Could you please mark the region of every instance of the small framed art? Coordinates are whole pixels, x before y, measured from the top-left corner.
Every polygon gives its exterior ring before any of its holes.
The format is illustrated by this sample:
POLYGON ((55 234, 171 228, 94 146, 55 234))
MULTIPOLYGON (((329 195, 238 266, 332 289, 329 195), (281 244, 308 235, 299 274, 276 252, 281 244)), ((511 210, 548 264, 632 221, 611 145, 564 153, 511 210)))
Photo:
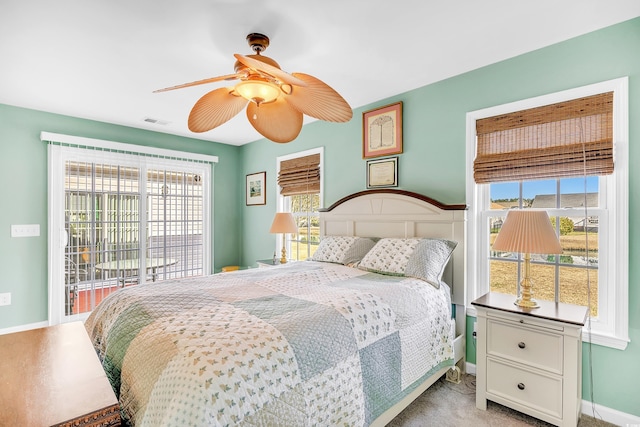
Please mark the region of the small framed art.
POLYGON ((402 120, 402 101, 372 110, 363 113, 363 158, 371 158, 403 153, 402 120))
POLYGON ((266 205, 266 172, 259 172, 255 173, 246 175, 246 206, 257 205, 266 205))
POLYGON ((367 188, 396 187, 398 186, 398 157, 391 157, 393 158, 388 158, 376 160, 370 160, 366 162, 366 178, 367 188))

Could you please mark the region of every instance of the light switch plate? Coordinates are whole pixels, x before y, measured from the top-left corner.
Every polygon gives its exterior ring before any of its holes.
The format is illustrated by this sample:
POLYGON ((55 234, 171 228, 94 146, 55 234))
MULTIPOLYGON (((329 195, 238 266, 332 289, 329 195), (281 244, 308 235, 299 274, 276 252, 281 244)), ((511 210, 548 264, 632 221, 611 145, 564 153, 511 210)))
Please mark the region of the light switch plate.
POLYGON ((40 236, 40 224, 25 224, 23 225, 11 225, 11 237, 35 237, 40 236))

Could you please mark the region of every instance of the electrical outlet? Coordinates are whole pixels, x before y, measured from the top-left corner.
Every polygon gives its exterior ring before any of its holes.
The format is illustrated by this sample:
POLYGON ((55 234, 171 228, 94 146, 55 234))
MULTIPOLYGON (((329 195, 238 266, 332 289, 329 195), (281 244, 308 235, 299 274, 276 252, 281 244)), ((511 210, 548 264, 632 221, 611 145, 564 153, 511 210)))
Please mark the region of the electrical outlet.
POLYGON ((4 306, 11 305, 11 293, 0 293, 0 306, 4 306))

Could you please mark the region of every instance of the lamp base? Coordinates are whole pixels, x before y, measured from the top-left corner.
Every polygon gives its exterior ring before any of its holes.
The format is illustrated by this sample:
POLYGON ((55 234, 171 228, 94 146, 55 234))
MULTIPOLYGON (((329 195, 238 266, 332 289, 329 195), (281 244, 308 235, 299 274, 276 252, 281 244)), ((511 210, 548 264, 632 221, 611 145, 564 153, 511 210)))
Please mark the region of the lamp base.
POLYGON ((539 307, 538 303, 532 298, 533 294, 533 284, 530 278, 530 254, 525 252, 524 257, 524 276, 520 284, 520 293, 518 297, 514 302, 515 305, 522 308, 527 308, 531 309, 539 307))
POLYGON ((539 308, 539 304, 535 300, 531 299, 525 299, 521 297, 519 297, 514 301, 514 305, 515 305, 522 308, 539 308))
MULTIPOLYGON (((281 253, 282 257, 281 255, 280 264, 288 263, 287 262, 286 254, 286 250, 283 243, 283 247, 281 253)), ((284 241, 284 236, 283 239, 284 241)))

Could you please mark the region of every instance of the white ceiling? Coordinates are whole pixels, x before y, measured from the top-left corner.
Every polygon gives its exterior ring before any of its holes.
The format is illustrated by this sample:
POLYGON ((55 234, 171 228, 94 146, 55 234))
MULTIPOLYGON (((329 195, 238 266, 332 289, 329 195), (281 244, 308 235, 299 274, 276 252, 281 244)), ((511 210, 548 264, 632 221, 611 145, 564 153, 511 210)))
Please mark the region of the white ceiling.
POLYGON ((438 0, 315 0, 0 0, 0 103, 235 145, 240 145, 262 138, 248 123, 244 112, 216 129, 199 135, 187 130, 187 117, 194 103, 207 92, 225 84, 219 83, 154 94, 152 90, 233 72, 233 53, 252 54, 244 37, 253 31, 268 35, 272 43, 264 54, 276 60, 284 71, 309 73, 335 88, 355 108, 495 62, 639 16, 639 0, 438 0), (147 124, 146 118, 156 119, 167 124, 147 124))

